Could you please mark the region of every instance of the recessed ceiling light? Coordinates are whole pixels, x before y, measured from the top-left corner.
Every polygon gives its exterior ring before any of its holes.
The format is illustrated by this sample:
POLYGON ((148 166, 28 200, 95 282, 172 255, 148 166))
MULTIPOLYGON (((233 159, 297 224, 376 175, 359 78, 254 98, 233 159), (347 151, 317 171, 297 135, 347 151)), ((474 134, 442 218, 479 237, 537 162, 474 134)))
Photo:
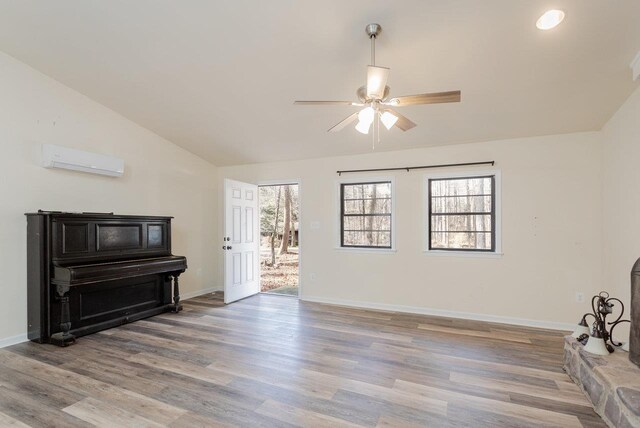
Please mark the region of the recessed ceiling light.
POLYGON ((563 20, 565 16, 564 11, 560 10, 548 10, 538 19, 536 23, 536 27, 541 30, 548 30, 553 28, 560 24, 563 20))

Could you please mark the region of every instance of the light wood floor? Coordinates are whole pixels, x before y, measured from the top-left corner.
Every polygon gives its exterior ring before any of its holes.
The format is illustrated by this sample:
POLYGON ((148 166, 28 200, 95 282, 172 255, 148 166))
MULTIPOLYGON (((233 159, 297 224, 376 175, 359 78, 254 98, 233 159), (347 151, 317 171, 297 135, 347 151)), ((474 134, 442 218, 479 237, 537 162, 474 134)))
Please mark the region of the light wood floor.
POLYGON ((286 296, 259 295, 225 307, 219 296, 207 295, 184 302, 185 311, 179 314, 165 314, 79 339, 76 345, 66 348, 25 343, 0 350, 0 427, 12 424, 19 426, 161 426, 184 427, 215 426, 422 426, 433 427, 604 426, 580 391, 562 370, 562 338, 561 333, 487 323, 347 308, 302 302, 286 296))

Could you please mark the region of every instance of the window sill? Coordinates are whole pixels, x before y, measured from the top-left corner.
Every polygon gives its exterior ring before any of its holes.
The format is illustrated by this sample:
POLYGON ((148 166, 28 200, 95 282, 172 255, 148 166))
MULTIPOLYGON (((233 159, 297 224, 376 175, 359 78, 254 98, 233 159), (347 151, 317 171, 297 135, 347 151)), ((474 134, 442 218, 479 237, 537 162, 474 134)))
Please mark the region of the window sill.
POLYGON ((454 250, 450 251, 446 250, 425 250, 422 252, 426 255, 432 256, 455 257, 478 258, 501 258, 504 254, 501 252, 490 252, 468 251, 458 251, 454 250))
POLYGON ((397 253, 396 249, 392 248, 391 249, 387 248, 369 248, 349 247, 335 247, 334 250, 343 252, 362 253, 384 253, 382 254, 389 253, 397 253))

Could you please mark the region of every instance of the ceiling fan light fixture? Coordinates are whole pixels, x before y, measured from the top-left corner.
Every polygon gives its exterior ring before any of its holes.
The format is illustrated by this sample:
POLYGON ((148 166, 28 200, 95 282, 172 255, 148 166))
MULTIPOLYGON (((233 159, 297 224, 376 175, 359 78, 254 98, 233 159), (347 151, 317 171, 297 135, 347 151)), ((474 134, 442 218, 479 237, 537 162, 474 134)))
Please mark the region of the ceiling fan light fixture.
MULTIPOLYGON (((390 68, 377 66, 375 59, 375 42, 381 30, 380 24, 369 24, 366 28, 366 32, 369 37, 371 45, 371 60, 367 68, 367 83, 356 90, 358 102, 342 101, 294 101, 295 105, 345 105, 362 107, 362 109, 354 112, 329 129, 328 132, 337 132, 351 125, 357 119, 356 130, 363 134, 368 134, 375 121, 375 125, 372 132, 375 140, 380 141, 380 121, 388 131, 394 126, 403 132, 414 128, 416 124, 391 107, 400 107, 417 105, 460 102, 460 91, 425 93, 389 98, 390 89, 387 84, 390 68)), ((375 150, 375 144, 371 145, 375 150)))
POLYGON ((536 26, 537 28, 544 31, 549 30, 554 28, 558 25, 564 20, 565 16, 565 12, 561 10, 554 9, 546 11, 537 21, 536 26))
POLYGON ((367 107, 363 109, 358 113, 358 118, 360 122, 363 122, 369 125, 373 122, 375 114, 375 110, 371 107, 367 107))
POLYGON ((369 98, 380 99, 384 97, 385 89, 389 74, 390 69, 385 67, 374 66, 370 65, 367 69, 367 95, 369 98))
POLYGON ((360 120, 356 126, 355 129, 359 132, 366 135, 368 133, 371 126, 372 122, 365 122, 361 120, 360 120))
POLYGON ((398 119, 398 117, 391 112, 390 111, 386 111, 381 114, 381 121, 388 131, 389 130, 394 126, 398 119))

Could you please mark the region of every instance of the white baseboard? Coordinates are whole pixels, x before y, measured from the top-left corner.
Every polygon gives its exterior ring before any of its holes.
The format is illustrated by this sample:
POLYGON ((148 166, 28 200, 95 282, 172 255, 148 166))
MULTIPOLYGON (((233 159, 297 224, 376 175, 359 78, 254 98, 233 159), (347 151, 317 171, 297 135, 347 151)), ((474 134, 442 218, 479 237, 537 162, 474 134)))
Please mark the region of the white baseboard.
POLYGON ((27 334, 21 334, 19 335, 0 339, 0 348, 2 348, 21 343, 28 341, 28 339, 27 334))
POLYGON ((311 296, 301 296, 299 300, 358 308, 407 313, 473 320, 538 328, 554 330, 573 331, 575 327, 574 324, 558 322, 534 320, 493 315, 430 308, 409 306, 377 303, 327 298, 311 296))
POLYGON ((222 290, 218 287, 212 287, 208 288, 195 291, 187 292, 183 294, 180 295, 182 301, 191 298, 200 296, 206 294, 212 293, 217 291, 221 291, 222 290))
MULTIPOLYGON (((26 334, 21 334, 16 336, 4 338, 0 338, 0 349, 6 347, 16 344, 28 341, 28 338, 26 334)), ((212 287, 210 288, 204 289, 185 293, 181 295, 181 300, 185 300, 191 298, 221 290, 219 287, 212 287)))
MULTIPOLYGON (((444 310, 440 309, 410 306, 387 304, 318 297, 314 296, 300 296, 300 300, 342 306, 358 308, 436 316, 474 320, 531 327, 554 330, 571 331, 575 328, 575 324, 556 322, 535 320, 457 311, 444 310)), ((26 333, 14 336, 0 339, 0 349, 6 347, 16 344, 28 341, 26 333)), ((185 293, 181 295, 181 300, 185 300, 202 295, 222 290, 217 287, 209 288, 185 293)))

